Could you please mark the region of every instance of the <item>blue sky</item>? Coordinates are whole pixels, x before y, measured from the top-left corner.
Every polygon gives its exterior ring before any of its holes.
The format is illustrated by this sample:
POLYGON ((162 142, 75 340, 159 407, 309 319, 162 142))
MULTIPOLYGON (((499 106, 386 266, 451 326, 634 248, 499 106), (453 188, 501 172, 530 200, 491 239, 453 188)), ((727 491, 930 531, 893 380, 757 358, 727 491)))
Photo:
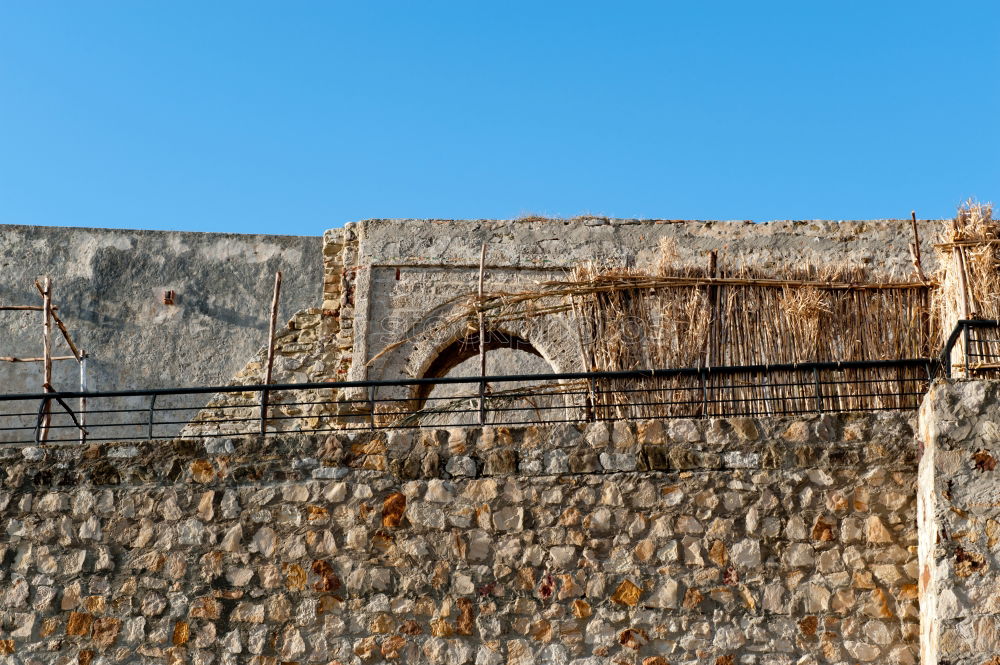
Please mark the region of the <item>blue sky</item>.
POLYGON ((960 200, 1000 198, 1000 2, 979 2, 446 2, 58 1, 0 0, 0 223, 304 234, 369 217, 509 218, 524 215, 748 219, 905 217, 914 208, 921 217, 951 216, 960 200))

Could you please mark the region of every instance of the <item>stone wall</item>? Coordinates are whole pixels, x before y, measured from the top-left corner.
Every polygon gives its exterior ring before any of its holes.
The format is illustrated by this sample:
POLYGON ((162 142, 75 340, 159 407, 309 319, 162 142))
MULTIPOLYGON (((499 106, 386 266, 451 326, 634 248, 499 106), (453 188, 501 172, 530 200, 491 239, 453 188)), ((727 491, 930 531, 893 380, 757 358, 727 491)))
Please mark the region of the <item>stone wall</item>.
MULTIPOLYGON (((78 345, 89 353, 90 390, 114 390, 220 384, 228 381, 267 340, 268 312, 275 271, 284 271, 280 321, 288 320, 296 311, 319 304, 322 269, 322 239, 305 237, 40 227, 0 225, 0 243, 4 272, 0 287, 1 304, 41 304, 33 280, 49 275, 54 281, 54 301, 78 345), (174 305, 163 304, 162 292, 174 290, 174 305)), ((41 313, 0 312, 1 356, 41 356, 41 313)), ((6 393, 41 392, 41 365, 0 363, 0 380, 6 393)), ((76 363, 57 364, 56 389, 75 390, 78 386, 76 363)), ((67 353, 57 333, 56 353, 67 353)))
POLYGON ((991 665, 1000 661, 1000 545, 1000 470, 996 469, 1000 453, 1000 386, 996 381, 957 381, 936 384, 926 396, 920 415, 920 440, 923 451, 919 473, 919 524, 922 662, 956 665, 991 665))
MULTIPOLYGON (((267 342, 268 316, 275 271, 284 271, 280 314, 282 322, 299 310, 319 304, 322 275, 322 239, 303 237, 35 227, 0 225, 4 277, 0 282, 0 304, 41 304, 33 280, 47 275, 53 279, 54 300, 76 343, 88 353, 88 387, 92 392, 226 384, 267 342), (163 302, 163 291, 174 291, 173 304, 163 302)), ((0 356, 37 357, 42 355, 41 313, 4 311, 0 313, 0 356)), ((89 408, 104 410, 87 418, 94 437, 142 436, 123 427, 100 427, 101 422, 145 421, 145 414, 107 411, 114 409, 148 409, 148 398, 123 398, 92 401, 89 408)), ((0 385, 7 394, 42 392, 42 363, 0 363, 0 385)), ((79 389, 79 369, 76 361, 56 361, 53 384, 58 391, 79 389)), ((0 433, 3 441, 31 439, 34 418, 25 417, 12 422, 26 429, 0 433)), ((206 403, 204 395, 160 399, 159 406, 197 407, 206 403)), ((5 413, 34 413, 38 404, 4 402, 0 408, 5 413)), ((57 331, 54 342, 55 355, 70 355, 57 331)), ((56 429, 51 436, 69 439, 77 434, 73 430, 56 429)), ((160 425, 157 432, 174 436, 181 427, 160 425)), ((171 414, 166 420, 188 419, 192 411, 171 414)), ((68 426, 69 421, 58 415, 56 422, 68 426)))
MULTIPOLYGON (((665 243, 679 265, 707 266, 709 250, 717 250, 721 265, 748 265, 780 274, 789 267, 864 266, 905 280, 914 274, 908 245, 913 240, 909 220, 844 221, 783 221, 767 223, 586 218, 571 220, 367 220, 349 226, 348 232, 358 239, 353 273, 358 301, 352 309, 343 311, 343 319, 352 318, 353 346, 350 380, 419 377, 445 345, 464 332, 464 321, 442 326, 456 300, 476 292, 481 246, 487 244, 485 280, 487 291, 516 292, 519 288, 534 289, 537 281, 565 278, 566 272, 584 263, 609 263, 621 266, 649 266, 655 264, 665 243)), ((555 372, 581 371, 575 331, 558 315, 530 321, 507 323, 504 332, 529 340, 555 372)), ((924 220, 919 223, 924 267, 929 272, 935 268, 934 242, 946 223, 942 220, 924 220)))
POLYGON ((797 419, 688 421, 382 432, 377 434, 161 441, 133 445, 0 449, 0 651, 17 663, 428 663, 485 665, 543 663, 715 664, 914 663, 917 628, 913 431, 910 414, 874 413, 797 419))
MULTIPOLYGON (((468 335, 470 322, 455 314, 477 288, 481 245, 488 244, 484 275, 486 291, 535 290, 539 281, 565 278, 568 270, 590 262, 632 266, 655 265, 665 244, 678 265, 706 265, 708 251, 718 251, 721 265, 749 265, 779 273, 789 265, 817 267, 850 265, 873 268, 903 280, 913 275, 908 245, 912 238, 909 220, 769 222, 765 223, 584 218, 571 220, 364 220, 323 234, 323 292, 321 305, 299 313, 280 334, 285 343, 274 373, 274 382, 339 380, 358 381, 423 377, 449 344, 468 335), (315 336, 306 342, 286 343, 303 329, 302 319, 312 328, 315 313, 321 314, 315 336)), ((487 353, 488 374, 511 374, 583 371, 577 326, 562 313, 495 324, 496 331, 526 341, 539 356, 523 352, 487 353)), ((945 223, 939 219, 919 222, 925 271, 935 268, 934 241, 945 223)), ((246 356, 250 361, 233 378, 238 383, 259 383, 263 358, 246 356)), ((376 396, 382 399, 414 398, 413 390, 385 387, 376 396)), ((253 401, 238 397, 215 399, 215 407, 253 401)), ((364 391, 352 390, 343 396, 364 400, 364 391)), ((469 373, 454 367, 445 374, 455 376, 469 373)), ((202 414, 202 421, 219 413, 202 414)))

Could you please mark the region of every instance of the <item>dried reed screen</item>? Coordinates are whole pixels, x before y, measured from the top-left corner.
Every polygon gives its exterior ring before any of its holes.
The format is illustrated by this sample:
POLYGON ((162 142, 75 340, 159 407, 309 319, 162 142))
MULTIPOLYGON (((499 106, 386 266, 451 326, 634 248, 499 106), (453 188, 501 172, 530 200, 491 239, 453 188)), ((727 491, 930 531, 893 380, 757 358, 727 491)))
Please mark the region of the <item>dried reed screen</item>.
MULTIPOLYGON (((593 371, 664 368, 704 368, 834 361, 864 361, 930 357, 935 341, 928 286, 918 283, 879 283, 863 270, 843 270, 826 274, 800 273, 776 279, 746 270, 711 275, 706 271, 660 268, 654 276, 629 270, 578 269, 570 286, 584 363, 593 371)), ((668 379, 618 381, 616 385, 595 386, 593 399, 596 416, 621 418, 723 415, 759 415, 827 410, 885 409, 916 407, 928 376, 925 367, 808 372, 788 371, 706 372, 668 379)))
MULTIPOLYGON (((947 267, 936 299, 938 320, 949 322, 972 318, 1000 320, 1000 225, 992 216, 992 207, 988 204, 968 203, 960 209, 950 228, 943 233, 943 242, 937 246, 939 264, 947 267)), ((978 331, 971 337, 968 351, 964 349, 965 339, 960 340, 960 354, 968 354, 971 370, 992 370, 1000 368, 1000 342, 995 331, 978 331)), ((960 366, 965 361, 961 356, 955 358, 960 366)))

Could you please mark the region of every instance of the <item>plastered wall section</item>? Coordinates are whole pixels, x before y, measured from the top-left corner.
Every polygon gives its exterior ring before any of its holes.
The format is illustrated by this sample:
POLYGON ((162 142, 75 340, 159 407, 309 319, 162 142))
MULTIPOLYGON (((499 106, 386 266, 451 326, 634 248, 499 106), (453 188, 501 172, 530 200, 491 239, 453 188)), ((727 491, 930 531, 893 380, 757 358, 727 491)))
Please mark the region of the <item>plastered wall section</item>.
POLYGON ((923 664, 978 665, 995 662, 1000 653, 1000 568, 997 557, 1000 552, 1000 473, 996 467, 1000 454, 1000 384, 994 381, 958 381, 935 383, 925 400, 920 415, 920 440, 923 451, 919 469, 920 555, 920 580, 922 604, 921 653, 923 664))
MULTIPOLYGON (((419 375, 440 348, 463 331, 464 325, 440 325, 454 313, 454 305, 477 291, 481 246, 486 243, 485 290, 514 292, 522 287, 536 290, 538 281, 565 279, 574 267, 590 263, 624 266, 654 266, 665 251, 678 265, 707 265, 709 251, 718 251, 721 266, 748 265, 779 272, 791 267, 862 266, 907 280, 914 273, 908 245, 913 239, 909 220, 846 221, 788 221, 764 223, 583 218, 574 220, 367 220, 346 226, 343 233, 357 243, 354 257, 338 256, 336 262, 347 261, 352 304, 340 310, 344 320, 350 319, 353 359, 350 380, 383 379, 419 375)), ((573 331, 555 315, 533 328, 506 331, 528 337, 556 371, 579 371, 579 352, 573 331)), ((925 270, 934 270, 934 241, 944 222, 937 219, 919 222, 925 270)), ((342 243, 338 237, 327 244, 342 243)))
MULTIPOLYGON (((2 304, 42 304, 32 282, 47 275, 53 279, 53 298, 76 343, 89 354, 89 390, 112 390, 224 384, 267 342, 268 315, 275 271, 284 272, 279 321, 286 320, 299 310, 319 305, 322 277, 322 238, 306 237, 68 228, 0 225, 0 254, 4 268, 0 288, 2 304), (163 291, 174 291, 173 305, 163 304, 163 291)), ((0 312, 0 356, 41 357, 42 335, 41 313, 0 312)), ((41 392, 41 363, 0 363, 0 380, 6 393, 41 392)), ((57 362, 55 388, 74 391, 79 386, 76 362, 57 362)), ((57 332, 55 354, 69 355, 57 332)))
POLYGON ((384 432, 362 436, 227 438, 65 448, 0 450, 0 654, 17 663, 417 663, 490 665, 539 663, 676 665, 685 664, 915 663, 917 628, 913 425, 908 414, 885 413, 798 419, 686 421, 384 432))
MULTIPOLYGON (((0 301, 4 304, 41 304, 32 282, 47 275, 53 280, 54 301, 76 344, 87 353, 87 386, 90 391, 167 388, 226 384, 267 342, 268 319, 275 272, 284 273, 278 321, 320 303, 322 276, 322 238, 303 237, 12 226, 0 225, 0 248, 5 273, 0 283, 0 301), (164 291, 173 291, 172 303, 164 303, 164 291)), ((109 438, 143 436, 149 402, 147 397, 91 399, 87 421, 92 437, 109 438)), ((42 356, 42 321, 40 312, 0 311, 0 356, 35 357, 42 356)), ((0 363, 0 385, 5 393, 39 393, 42 389, 42 363, 4 363, 0 363)), ((79 390, 81 370, 74 359, 55 362, 53 386, 58 390, 79 390)), ((3 442, 33 440, 34 418, 24 415, 11 417, 10 425, 23 428, 0 433, 3 442)), ((182 429, 177 422, 192 417, 194 410, 160 413, 160 420, 173 422, 155 426, 156 435, 174 436, 182 429)), ((195 409, 207 403, 204 395, 160 397, 157 407, 195 409)), ((49 440, 77 437, 66 416, 57 416, 49 440)), ((33 414, 38 404, 31 402, 4 402, 0 408, 5 413, 33 414)), ((311 358, 288 366, 286 374, 304 375, 311 358)), ((71 354, 57 331, 54 338, 54 355, 71 354)), ((316 358, 326 357, 325 350, 308 349, 316 358)), ((334 372, 338 364, 336 357, 325 364, 331 368, 334 372)))

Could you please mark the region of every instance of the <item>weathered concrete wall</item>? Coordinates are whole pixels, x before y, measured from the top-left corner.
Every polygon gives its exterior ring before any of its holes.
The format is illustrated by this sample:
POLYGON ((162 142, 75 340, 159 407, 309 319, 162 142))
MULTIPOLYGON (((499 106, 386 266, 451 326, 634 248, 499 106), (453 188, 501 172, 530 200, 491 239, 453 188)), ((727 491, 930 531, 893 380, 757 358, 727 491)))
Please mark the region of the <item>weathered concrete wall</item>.
MULTIPOLYGON (((47 274, 54 280, 54 299, 76 342, 90 354, 91 390, 224 384, 266 341, 268 311, 275 270, 283 270, 281 322, 300 309, 317 306, 321 297, 322 269, 322 240, 318 237, 301 237, 66 228, 0 225, 0 248, 4 278, 0 282, 0 304, 41 304, 32 281, 47 274), (163 305, 162 291, 175 290, 176 305, 163 305)), ((41 313, 0 312, 0 330, 4 331, 0 355, 41 356, 41 313)), ((0 380, 5 392, 40 392, 42 371, 38 364, 0 364, 0 380)), ((62 363, 55 388, 77 388, 76 363, 62 363)))
POLYGON ((885 413, 796 419, 646 422, 543 427, 403 431, 356 437, 287 435, 266 440, 157 441, 139 446, 0 449, 0 557, 0 650, 23 663, 357 663, 384 662, 496 665, 502 663, 787 665, 816 662, 912 664, 917 630, 913 432, 909 414, 885 413))
MULTIPOLYGON (((424 376, 446 346, 469 332, 470 321, 455 317, 457 305, 477 289, 481 243, 488 243, 485 277, 487 291, 535 290, 539 281, 564 278, 570 268, 591 262, 641 266, 657 263, 661 245, 667 245, 675 263, 705 265, 708 250, 719 250, 721 265, 751 265, 780 273, 789 267, 863 266, 904 280, 913 274, 908 244, 913 239, 908 220, 857 222, 774 222, 768 223, 583 219, 536 221, 504 220, 451 221, 437 220, 364 220, 324 234, 322 307, 302 313, 310 318, 318 311, 321 317, 317 336, 298 346, 287 347, 274 381, 395 379, 424 376)), ((494 324, 495 330, 527 341, 541 355, 488 353, 489 374, 583 370, 577 328, 564 314, 494 324)), ((929 219, 919 223, 926 272, 935 268, 933 242, 945 222, 929 219)), ((261 363, 255 357, 235 377, 240 382, 259 382, 261 363)), ((382 389, 381 398, 412 397, 407 390, 382 389)), ((457 368, 447 375, 462 375, 466 369, 457 368)), ((292 326, 282 334, 293 334, 299 328, 292 326)))
POLYGON ((919 474, 920 529, 921 653, 923 664, 978 665, 995 662, 1000 652, 1000 471, 996 468, 1000 453, 1000 384, 994 381, 938 382, 926 396, 920 415, 920 440, 923 450, 919 474))
MULTIPOLYGON (((87 352, 90 391, 225 384, 265 344, 274 274, 278 269, 284 273, 280 321, 320 301, 322 278, 322 238, 276 236, 0 226, 0 242, 4 278, 0 282, 0 304, 41 304, 32 282, 46 274, 54 280, 54 300, 76 343, 87 352), (162 291, 175 291, 175 305, 164 305, 162 291)), ((0 356, 41 356, 41 314, 37 312, 0 312, 0 356)), ((41 363, 0 363, 0 385, 4 393, 41 393, 42 371, 41 363)), ((77 363, 63 360, 55 365, 54 385, 57 390, 76 390, 80 384, 77 363)), ((101 420, 119 422, 129 414, 91 415, 88 420, 94 436, 134 436, 138 433, 95 427, 101 420)), ((138 398, 91 403, 91 409, 145 408, 146 401, 138 398)), ((18 424, 29 429, 3 433, 4 441, 32 437, 33 419, 22 419, 18 424)), ((205 397, 161 399, 160 406, 203 405, 205 397)), ((26 403, 0 404, 5 412, 34 412, 38 406, 26 403)), ((177 412, 160 416, 165 421, 190 417, 194 412, 177 412)), ((55 347, 57 355, 70 354, 57 332, 55 347)), ((75 436, 72 430, 56 429, 52 436, 75 436)))
MULTIPOLYGON (((564 277, 567 270, 587 262, 634 266, 655 265, 662 244, 669 246, 677 264, 706 265, 709 250, 718 250, 723 265, 750 265, 779 272, 791 267, 856 265, 906 280, 913 272, 908 245, 913 239, 908 220, 841 222, 815 221, 769 223, 583 219, 579 220, 522 221, 368 220, 347 226, 343 233, 356 239, 356 258, 347 280, 342 317, 352 329, 353 362, 349 377, 354 380, 420 376, 444 346, 462 332, 465 322, 442 325, 457 298, 476 292, 481 244, 487 242, 486 289, 515 292, 520 288, 532 289, 537 281, 564 277), (389 346, 393 349, 371 362, 389 346)), ((539 319, 505 324, 504 332, 530 340, 554 371, 581 370, 574 329, 559 315, 539 319)), ((935 268, 933 243, 944 222, 930 219, 919 223, 925 271, 935 268)))

